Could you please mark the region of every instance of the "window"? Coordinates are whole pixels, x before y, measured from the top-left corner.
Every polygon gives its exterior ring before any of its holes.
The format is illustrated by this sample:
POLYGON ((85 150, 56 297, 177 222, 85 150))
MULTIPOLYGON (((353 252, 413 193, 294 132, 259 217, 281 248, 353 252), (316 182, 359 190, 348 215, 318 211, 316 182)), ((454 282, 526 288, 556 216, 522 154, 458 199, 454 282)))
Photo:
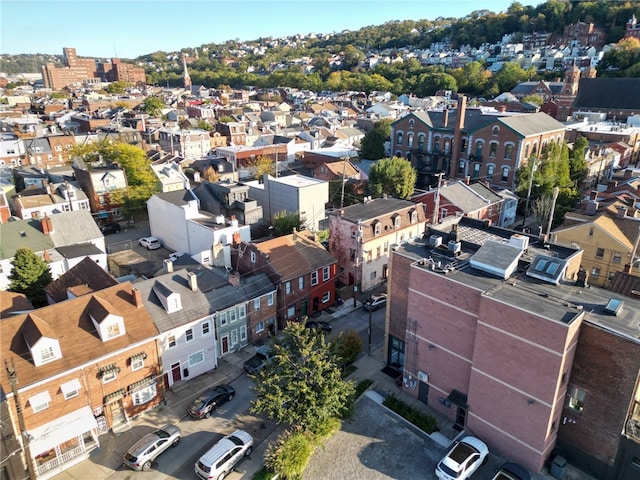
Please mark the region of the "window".
POLYGON ((447 138, 444 139, 444 144, 443 149, 444 153, 448 153, 450 149, 450 140, 447 138))
POLYGON ((591 274, 592 277, 599 277, 600 275, 600 269, 598 268, 593 268, 591 274))
POLYGON ((581 413, 584 409, 584 404, 586 396, 586 391, 574 386, 570 389, 569 396, 569 408, 581 413))
POLYGON ((330 292, 325 292, 322 298, 322 303, 326 303, 330 301, 331 295, 330 297, 330 292))
POLYGON ((401 145, 403 140, 403 134, 402 132, 398 132, 397 137, 397 145, 401 145))
POLYGON ((421 151, 424 149, 425 135, 426 134, 421 133, 418 137, 418 150, 421 151))
POLYGON ((473 166, 473 170, 472 174, 473 178, 478 178, 480 173, 480 167, 481 167, 480 163, 474 163, 473 166))
POLYGON ((436 137, 434 140, 434 146, 433 151, 434 153, 438 153, 440 149, 440 141, 439 137, 436 137))
POLYGON ((482 155, 483 145, 484 145, 483 141, 480 141, 480 140, 476 142, 475 153, 475 154, 477 157, 481 157, 482 155))
POLYGON ((492 134, 493 136, 497 136, 499 133, 499 128, 498 126, 494 126, 492 129, 492 134))
POLYGON ((376 249, 376 257, 378 260, 381 256, 381 246, 377 246, 376 249))
POLYGON ((227 325, 227 314, 226 312, 222 312, 219 317, 220 321, 220 325, 223 326, 227 325))
POLYGON ((255 252, 252 251, 250 254, 250 259, 251 263, 255 263, 256 261, 256 256, 255 252))
POLYGON ((323 266, 323 281, 328 281, 330 278, 330 268, 329 266, 325 266, 324 268, 323 266))
POLYGON ((238 316, 241 320, 245 318, 246 316, 246 305, 243 304, 239 306, 238 311, 238 316))
POLYGON ((41 363, 45 363, 47 362, 55 359, 55 354, 53 348, 54 347, 49 346, 41 349, 40 350, 40 357, 41 363))
POLYGON ((105 384, 114 381, 117 377, 117 371, 115 370, 110 370, 105 372, 104 372, 102 376, 102 383, 105 384))
POLYGON ((467 138, 463 138, 461 139, 460 152, 464 153, 465 152, 466 152, 468 144, 468 140, 467 138))
POLYGON ((244 325, 240 327, 240 340, 244 342, 247 338, 247 332, 246 325, 245 327, 244 325))
POLYGON ((376 271, 372 271, 370 274, 370 280, 372 281, 376 279, 377 277, 377 273, 376 271))
POLYGON ((236 331, 235 329, 231 331, 231 339, 230 341, 231 345, 236 345, 238 342, 238 338, 237 329, 236 331))
POLYGON ((275 293, 271 292, 267 294, 267 302, 268 306, 272 306, 274 303, 274 294, 275 293))
POLYGON ((29 398, 29 403, 34 413, 37 413, 41 411, 45 410, 49 408, 49 403, 51 399, 47 391, 41 393, 29 398))
POLYGON ((509 160, 512 158, 513 150, 513 145, 509 144, 505 146, 505 150, 504 157, 505 159, 509 160))
POLYGON ((622 254, 618 252, 614 252, 613 254, 612 261, 615 263, 620 263, 622 259, 622 254))
POLYGON ((498 144, 493 142, 490 144, 489 157, 494 158, 496 157, 496 155, 498 144))
POLYGON ((200 351, 190 354, 188 358, 188 363, 189 367, 194 366, 196 365, 204 362, 204 350, 200 350, 200 351))
POLYGON ((350 249, 350 261, 355 261, 355 249, 350 249))
POLYGON ((465 168, 465 162, 464 160, 460 160, 459 162, 458 169, 458 174, 464 174, 465 168))
POLYGON ((530 145, 528 144, 527 143, 525 147, 524 154, 525 158, 527 158, 529 157, 530 145))
POLYGON ((292 305, 288 307, 287 312, 287 318, 293 318, 295 315, 295 305, 292 305))
POLYGON ((603 258, 604 256, 604 249, 602 248, 597 248, 595 256, 599 258, 603 258))
POLYGON ((133 405, 140 405, 148 402, 155 398, 157 391, 155 383, 143 388, 136 391, 132 394, 133 400, 133 405))
POLYGON ((588 234, 589 236, 593 236, 594 234, 594 227, 590 227, 589 233, 588 234))
POLYGON ((509 177, 509 169, 508 167, 504 167, 502 168, 502 172, 501 181, 503 182, 507 182, 509 177))
POLYGON ((401 216, 396 214, 393 220, 394 224, 394 228, 399 229, 401 225, 401 216))
POLYGON ((206 336, 209 335, 210 331, 210 324, 208 320, 201 325, 202 335, 202 336, 206 336))
POLYGON ((172 335, 168 337, 168 348, 172 348, 176 346, 176 337, 172 335))
POLYGON ((299 290, 303 290, 304 288, 304 277, 300 276, 298 280, 299 288, 299 290))
POLYGON ((256 333, 260 333, 264 331, 264 321, 258 321, 256 325, 256 333))
POLYGON ((237 313, 235 309, 233 309, 228 312, 229 321, 230 323, 234 323, 236 321, 237 317, 237 313))
POLYGON ((261 299, 259 298, 255 298, 254 301, 254 311, 259 311, 261 307, 261 299))
POLYGON ((410 149, 413 145, 413 142, 414 136, 411 132, 407 137, 407 145, 410 149))
POLYGON ((285 293, 287 294, 291 294, 291 282, 289 281, 288 280, 285 284, 285 293))
POLYGON ((131 359, 131 370, 134 371, 138 370, 144 367, 144 357, 142 356, 137 356, 131 359))
POLYGON ((410 223, 413 224, 417 223, 418 217, 417 212, 415 209, 410 212, 410 223))
POLYGON ((318 271, 313 271, 311 274, 311 285, 316 285, 319 283, 318 276, 318 271))
POLYGON ((495 166, 493 165, 488 165, 487 168, 487 175, 490 180, 493 176, 495 170, 495 166))
POLYGON ((119 324, 117 323, 113 323, 108 325, 107 330, 107 338, 112 338, 120 335, 120 331, 119 324))
POLYGON ((414 128, 414 120, 412 119, 410 120, 409 121, 409 128, 412 129, 414 128))
POLYGON ((185 342, 189 342, 193 340, 194 335, 193 334, 193 329, 189 329, 185 331, 185 342))

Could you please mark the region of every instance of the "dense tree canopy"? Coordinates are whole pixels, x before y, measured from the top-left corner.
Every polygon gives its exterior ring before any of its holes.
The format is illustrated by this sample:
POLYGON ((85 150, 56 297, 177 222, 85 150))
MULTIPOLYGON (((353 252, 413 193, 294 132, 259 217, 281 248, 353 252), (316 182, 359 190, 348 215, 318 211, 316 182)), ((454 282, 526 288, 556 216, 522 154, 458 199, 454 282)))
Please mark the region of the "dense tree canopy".
POLYGON ((369 174, 369 193, 376 197, 380 197, 384 194, 394 197, 405 199, 409 198, 413 193, 417 177, 417 173, 415 169, 408 160, 398 157, 381 159, 371 166, 369 174))
POLYGON ((361 142, 360 155, 361 159, 378 160, 384 157, 385 153, 384 144, 386 140, 388 140, 391 134, 391 120, 386 119, 376 122, 373 129, 366 133, 361 142))
POLYGON ((251 406, 253 413, 264 414, 279 423, 284 423, 311 430, 332 418, 341 416, 354 391, 353 383, 341 379, 341 372, 333 352, 331 344, 325 342, 324 334, 314 329, 305 328, 301 323, 292 323, 274 343, 272 360, 257 374, 255 389, 256 397, 251 406))
POLYGON ((300 216, 299 212, 292 212, 283 211, 275 213, 272 217, 273 235, 276 237, 287 235, 292 233, 294 228, 299 231, 303 229, 303 223, 304 219, 300 216))
POLYGON ((29 248, 19 248, 16 252, 12 262, 12 268, 9 278, 10 282, 8 290, 10 291, 24 294, 32 303, 36 308, 46 305, 46 297, 44 289, 52 280, 51 272, 47 263, 39 257, 29 248))

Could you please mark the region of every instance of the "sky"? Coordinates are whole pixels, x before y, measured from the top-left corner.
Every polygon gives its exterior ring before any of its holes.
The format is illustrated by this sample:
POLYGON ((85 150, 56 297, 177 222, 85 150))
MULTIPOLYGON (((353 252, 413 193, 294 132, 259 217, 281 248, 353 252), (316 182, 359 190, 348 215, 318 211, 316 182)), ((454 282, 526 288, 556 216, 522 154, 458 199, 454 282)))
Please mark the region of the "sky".
MULTIPOLYGON (((105 1, 83 0, 42 1, 32 0, 0 0, 0 53, 6 54, 37 53, 61 55, 64 47, 76 48, 78 56, 101 58, 133 58, 158 51, 171 52, 234 39, 245 41, 269 36, 276 37, 298 34, 339 32, 345 29, 354 30, 395 20, 431 20, 441 17, 461 18, 476 10, 506 11, 513 0, 287 0, 117 0, 105 1)), ((520 0, 523 5, 537 5, 545 2, 520 0)))

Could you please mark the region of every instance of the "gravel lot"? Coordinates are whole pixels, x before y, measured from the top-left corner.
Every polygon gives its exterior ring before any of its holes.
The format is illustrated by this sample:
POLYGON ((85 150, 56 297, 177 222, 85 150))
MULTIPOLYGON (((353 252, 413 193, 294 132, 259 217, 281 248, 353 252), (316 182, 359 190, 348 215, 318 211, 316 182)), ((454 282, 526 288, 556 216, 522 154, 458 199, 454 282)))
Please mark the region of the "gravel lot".
POLYGON ((344 422, 341 430, 315 451, 303 476, 303 480, 315 480, 338 479, 345 480, 412 479, 436 479, 434 471, 435 466, 445 453, 445 449, 429 438, 416 432, 389 412, 383 407, 364 395, 358 401, 353 418, 344 422))

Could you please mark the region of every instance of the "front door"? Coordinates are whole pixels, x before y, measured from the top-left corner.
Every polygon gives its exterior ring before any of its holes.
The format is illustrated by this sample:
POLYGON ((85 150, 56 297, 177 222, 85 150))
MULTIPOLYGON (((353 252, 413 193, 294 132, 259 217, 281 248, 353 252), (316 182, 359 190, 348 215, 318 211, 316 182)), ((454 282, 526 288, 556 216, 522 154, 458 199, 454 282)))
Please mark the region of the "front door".
POLYGON ((229 335, 225 335, 221 337, 221 354, 223 355, 229 352, 229 335))
POLYGON ((121 404, 120 399, 109 404, 110 413, 111 413, 112 424, 112 428, 125 422, 125 418, 124 411, 121 404))
POLYGON ((418 397, 419 401, 420 401, 426 405, 428 405, 428 401, 429 385, 423 381, 419 381, 419 388, 418 397))
POLYGON ((461 407, 457 407, 456 419, 455 424, 453 428, 459 431, 463 430, 465 426, 466 421, 467 409, 461 407))
POLYGON ((179 362, 171 365, 172 380, 172 384, 178 382, 182 379, 181 374, 180 368, 180 364, 179 362))
POLYGON ((300 318, 304 318, 308 313, 308 300, 303 300, 301 303, 301 308, 300 306, 301 313, 300 318))

